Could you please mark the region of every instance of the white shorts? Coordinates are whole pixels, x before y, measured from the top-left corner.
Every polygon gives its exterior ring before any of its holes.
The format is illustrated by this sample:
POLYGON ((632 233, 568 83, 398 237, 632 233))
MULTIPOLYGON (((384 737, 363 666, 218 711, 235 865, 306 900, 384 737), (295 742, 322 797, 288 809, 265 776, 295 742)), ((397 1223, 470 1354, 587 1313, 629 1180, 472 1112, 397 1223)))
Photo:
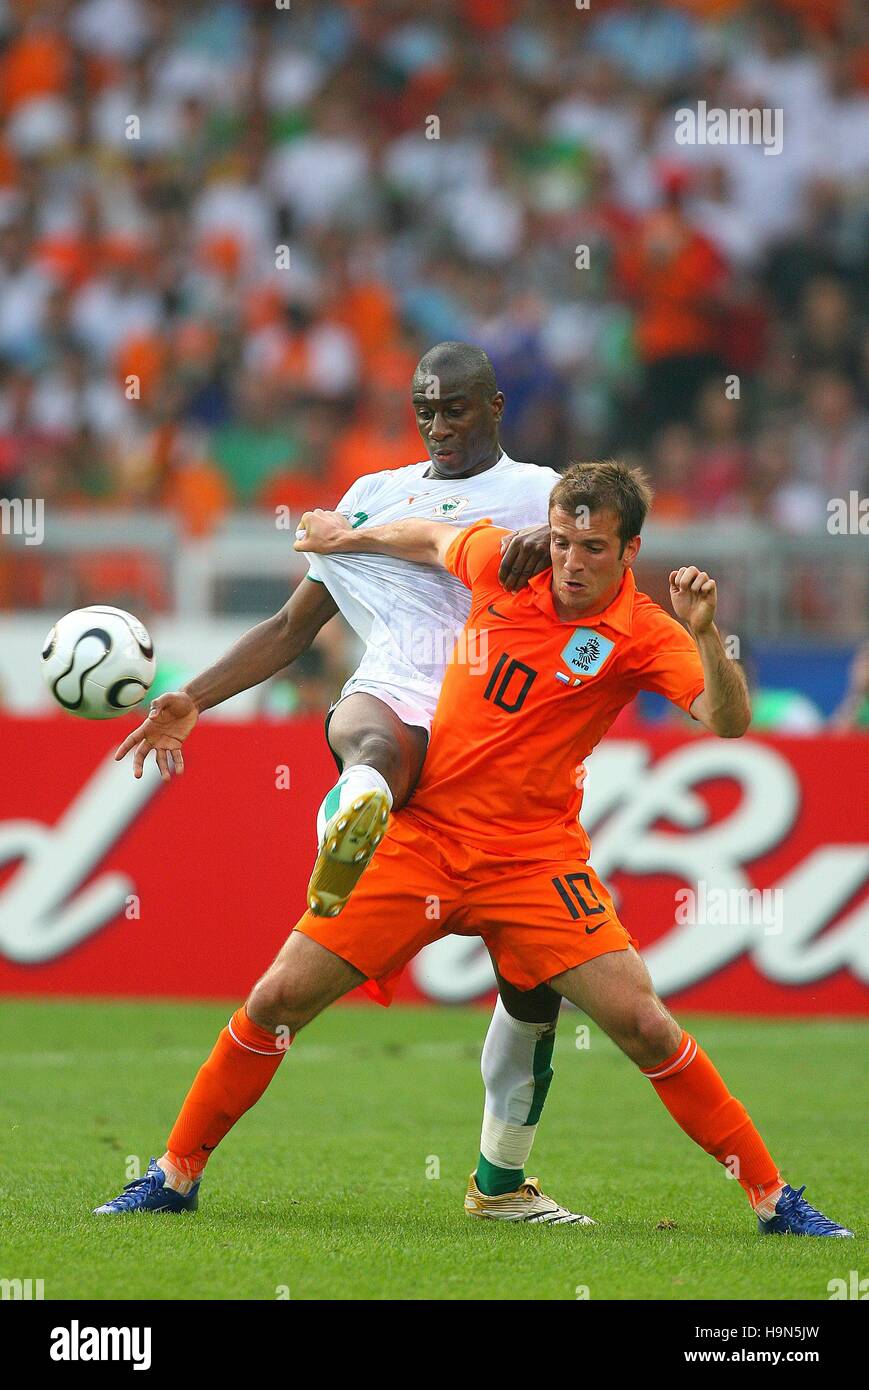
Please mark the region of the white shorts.
POLYGON ((417 691, 410 691, 394 685, 380 684, 351 678, 344 686, 338 699, 329 711, 330 715, 347 696, 356 693, 366 693, 379 700, 390 708, 402 722, 408 725, 422 727, 430 738, 431 727, 436 705, 436 697, 429 698, 417 691))

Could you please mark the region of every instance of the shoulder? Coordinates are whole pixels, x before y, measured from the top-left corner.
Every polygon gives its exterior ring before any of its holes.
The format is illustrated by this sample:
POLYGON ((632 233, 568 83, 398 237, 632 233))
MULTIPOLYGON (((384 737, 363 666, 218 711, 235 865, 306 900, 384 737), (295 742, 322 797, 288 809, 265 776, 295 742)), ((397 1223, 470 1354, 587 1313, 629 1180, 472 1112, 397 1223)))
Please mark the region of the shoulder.
POLYGON ((475 586, 485 577, 496 575, 500 566, 502 540, 511 534, 508 529, 491 524, 488 520, 480 520, 465 528, 456 535, 451 544, 445 558, 445 566, 469 588, 475 586))
POLYGON ((381 492, 402 491, 409 481, 416 479, 425 469, 428 464, 428 460, 394 469, 386 469, 360 475, 349 488, 342 501, 351 500, 355 502, 370 498, 381 492))
POLYGON ((529 483, 550 491, 561 476, 557 471, 548 466, 506 459, 506 466, 504 471, 518 482, 529 483))
POLYGON ((672 615, 646 594, 639 590, 635 592, 632 616, 631 646, 644 653, 669 648, 693 647, 693 642, 686 628, 672 615))
POLYGON ((498 469, 491 485, 497 490, 498 499, 501 504, 499 519, 515 526, 543 522, 547 514, 550 494, 560 475, 550 468, 511 460, 498 469))
POLYGON ((430 464, 429 459, 400 467, 401 468, 386 469, 368 474, 361 475, 354 487, 362 484, 372 488, 394 486, 401 489, 410 479, 416 479, 430 464))
POLYGON ((705 679, 699 650, 687 628, 648 596, 637 591, 632 618, 631 640, 624 655, 623 672, 635 685, 662 695, 689 713, 694 700, 704 687, 705 679))
POLYGON ((665 625, 677 621, 664 608, 643 591, 636 589, 634 594, 633 615, 635 629, 653 629, 663 624, 665 625))

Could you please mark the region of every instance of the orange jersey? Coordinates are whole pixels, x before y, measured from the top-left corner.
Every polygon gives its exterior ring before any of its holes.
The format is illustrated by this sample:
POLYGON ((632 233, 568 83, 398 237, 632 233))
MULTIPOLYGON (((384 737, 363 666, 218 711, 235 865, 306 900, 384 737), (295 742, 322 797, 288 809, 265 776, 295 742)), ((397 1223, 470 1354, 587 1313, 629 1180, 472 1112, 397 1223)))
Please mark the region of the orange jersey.
POLYGON ((590 841, 577 820, 582 793, 579 766, 605 734, 621 709, 643 689, 659 692, 687 711, 705 683, 698 649, 684 627, 639 590, 628 568, 615 598, 603 611, 577 621, 560 619, 553 604, 550 569, 534 577, 524 589, 510 594, 499 584, 500 542, 509 532, 480 521, 457 535, 446 556, 446 567, 472 591, 471 611, 444 678, 420 783, 403 815, 481 849, 519 859, 587 859, 590 841))

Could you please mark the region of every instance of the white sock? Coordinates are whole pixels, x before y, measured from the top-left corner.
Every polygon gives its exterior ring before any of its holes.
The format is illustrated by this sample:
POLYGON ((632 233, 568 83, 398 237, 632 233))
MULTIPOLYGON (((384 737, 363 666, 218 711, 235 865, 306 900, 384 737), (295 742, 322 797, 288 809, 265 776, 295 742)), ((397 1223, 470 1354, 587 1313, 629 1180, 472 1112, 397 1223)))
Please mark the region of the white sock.
POLYGON ((483 1047, 481 1070, 486 1090, 485 1108, 480 1147, 482 1156, 494 1166, 509 1169, 523 1169, 531 1153, 539 1116, 552 1076, 551 1061, 556 1029, 555 1023, 533 1023, 517 1020, 510 1015, 499 996, 483 1047))
POLYGON ((345 768, 335 786, 330 789, 320 806, 317 815, 317 830, 318 846, 322 845, 328 821, 340 810, 344 810, 360 793, 376 789, 384 792, 387 798, 390 811, 393 804, 393 797, 388 784, 382 774, 369 765, 357 764, 345 768))
POLYGON ((781 1183, 775 1187, 771 1193, 763 1197, 754 1207, 754 1211, 762 1220, 771 1220, 775 1213, 776 1205, 781 1195, 785 1184, 781 1183))
POLYGON ((167 1156, 165 1155, 157 1160, 157 1165, 165 1174, 164 1185, 182 1195, 188 1195, 197 1180, 189 1178, 171 1163, 167 1156))

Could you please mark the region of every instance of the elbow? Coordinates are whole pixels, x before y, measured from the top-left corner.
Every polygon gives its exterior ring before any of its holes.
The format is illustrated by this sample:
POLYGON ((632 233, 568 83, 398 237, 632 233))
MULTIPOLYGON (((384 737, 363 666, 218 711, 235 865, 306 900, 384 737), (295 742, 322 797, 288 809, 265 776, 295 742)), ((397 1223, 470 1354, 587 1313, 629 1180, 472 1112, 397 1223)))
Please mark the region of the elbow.
POLYGON ((721 720, 715 730, 716 734, 720 737, 730 739, 740 738, 748 731, 751 721, 751 708, 747 707, 738 713, 721 720))
POLYGON ((288 614, 278 614, 277 619, 276 637, 283 667, 292 663, 310 646, 315 634, 304 631, 298 622, 294 622, 292 617, 288 614))
POLYGON ((457 533, 453 527, 448 528, 451 535, 445 537, 445 528, 442 523, 434 523, 427 547, 427 552, 424 559, 424 563, 441 568, 445 567, 446 557, 453 535, 457 533))

